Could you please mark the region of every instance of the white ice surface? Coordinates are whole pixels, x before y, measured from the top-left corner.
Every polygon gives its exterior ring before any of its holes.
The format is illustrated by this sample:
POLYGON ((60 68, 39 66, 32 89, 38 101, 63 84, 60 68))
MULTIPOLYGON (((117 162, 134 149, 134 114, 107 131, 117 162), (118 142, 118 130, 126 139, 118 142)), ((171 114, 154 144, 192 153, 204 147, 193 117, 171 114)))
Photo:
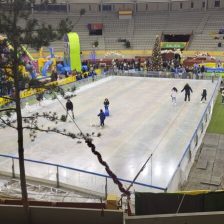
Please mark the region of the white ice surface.
MULTIPOLYGON (((213 93, 216 83, 211 83, 211 81, 201 80, 166 79, 152 78, 126 77, 109 77, 102 80, 86 85, 75 92, 77 96, 72 99, 74 106, 75 120, 84 133, 101 132, 103 137, 93 139, 97 150, 101 153, 103 158, 118 177, 129 180, 133 179, 150 154, 153 153, 153 161, 152 170, 150 162, 136 181, 161 187, 166 187, 171 178, 198 123, 208 103, 200 104, 202 88, 206 88, 208 93, 208 101, 213 93), (105 119, 105 127, 101 128, 97 126, 99 122, 97 115, 103 106, 103 102, 105 98, 109 98, 111 116, 105 119), (190 102, 184 102, 184 93, 179 92, 188 81, 193 90, 190 102), (171 90, 174 86, 179 90, 177 96, 177 105, 173 106, 171 102, 171 90)), ((24 131, 24 140, 25 158, 59 164, 68 166, 97 173, 106 174, 104 169, 95 156, 85 144, 86 143, 77 144, 77 139, 73 140, 66 137, 54 134, 39 133, 35 142, 31 142, 27 131, 24 131)), ((0 154, 17 155, 17 134, 15 130, 8 128, 0 130, 1 141, 0 154)), ((65 113, 63 107, 59 104, 57 100, 44 100, 40 105, 26 106, 23 110, 23 115, 28 115, 36 111, 40 112, 47 111, 57 112, 60 116, 65 113)), ((78 132, 77 128, 68 119, 68 122, 59 124, 59 127, 78 132)), ((4 166, 4 160, 1 158, 0 169, 4 166)), ((44 169, 37 168, 36 172, 45 172, 44 169)), ((61 99, 62 103, 65 105, 66 100, 61 99)), ((29 165, 25 170, 29 173, 29 165)), ((44 124, 50 125, 48 121, 44 124)))

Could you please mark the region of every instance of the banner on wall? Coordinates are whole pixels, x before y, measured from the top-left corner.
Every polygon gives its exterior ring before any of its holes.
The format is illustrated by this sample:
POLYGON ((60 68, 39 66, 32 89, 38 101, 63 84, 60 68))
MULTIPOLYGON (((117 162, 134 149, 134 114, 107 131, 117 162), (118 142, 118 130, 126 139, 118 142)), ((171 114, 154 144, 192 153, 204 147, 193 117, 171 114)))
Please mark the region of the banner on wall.
MULTIPOLYGON (((20 98, 24 98, 34 95, 38 93, 42 93, 47 89, 42 88, 38 88, 32 89, 33 88, 29 89, 28 89, 20 92, 20 98)), ((60 86, 68 84, 76 81, 76 77, 74 76, 68 76, 70 77, 66 78, 46 84, 46 86, 57 85, 55 86, 60 86)), ((4 98, 0 97, 0 106, 2 106, 6 104, 11 102, 11 100, 9 99, 4 98)))
POLYGON ((220 28, 219 30, 219 34, 224 34, 224 28, 220 28))
POLYGON ((206 212, 217 211, 224 211, 224 192, 222 191, 213 192, 199 191, 200 192, 184 193, 155 193, 135 192, 135 215, 144 215, 167 214, 175 214, 178 207, 180 213, 206 212))
POLYGON ((161 42, 161 49, 184 49, 187 43, 185 42, 161 42))
POLYGON ((131 19, 133 14, 134 13, 130 10, 126 10, 128 11, 120 11, 118 12, 119 16, 119 19, 131 19))
POLYGON ((92 24, 88 24, 88 29, 91 30, 102 30, 103 28, 103 24, 101 23, 90 23, 92 24))

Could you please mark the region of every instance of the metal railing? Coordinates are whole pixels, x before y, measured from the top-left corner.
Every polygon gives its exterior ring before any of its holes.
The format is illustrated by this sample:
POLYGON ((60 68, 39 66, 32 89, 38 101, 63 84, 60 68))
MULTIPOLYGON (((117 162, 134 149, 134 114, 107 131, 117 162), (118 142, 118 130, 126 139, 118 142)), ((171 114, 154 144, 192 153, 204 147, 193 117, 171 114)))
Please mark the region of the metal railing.
POLYGON ((179 189, 179 186, 184 183, 187 179, 191 167, 194 161, 197 150, 200 146, 204 136, 207 127, 211 118, 212 112, 213 107, 219 90, 218 88, 220 84, 221 80, 221 78, 219 78, 219 79, 214 90, 211 98, 195 130, 188 144, 180 161, 176 168, 174 173, 172 177, 167 186, 167 191, 171 191, 179 189))
MULTIPOLYGON (((211 76, 208 76, 199 74, 195 74, 192 72, 178 73, 167 71, 142 71, 130 70, 126 71, 122 70, 118 70, 116 71, 112 69, 111 69, 106 72, 107 75, 112 75, 116 76, 116 75, 120 76, 124 76, 143 77, 148 77, 163 78, 167 78, 186 79, 195 79, 204 80, 202 79, 208 80, 212 80, 212 78, 211 76)), ((218 76, 216 77, 214 77, 213 78, 218 78, 218 76)))
MULTIPOLYGON (((75 168, 64 165, 62 165, 46 162, 29 159, 24 159, 26 170, 26 174, 27 178, 31 177, 34 179, 46 181, 50 181, 54 183, 56 187, 60 187, 62 185, 68 185, 72 186, 81 192, 84 192, 95 195, 100 195, 106 198, 108 193, 113 194, 120 194, 118 187, 114 184, 112 178, 107 175, 98 173, 75 168)), ((0 173, 10 175, 14 178, 19 175, 19 158, 15 156, 9 155, 0 154, 0 173)), ((121 178, 117 178, 125 185, 133 183, 134 190, 152 191, 157 192, 163 192, 167 189, 151 185, 133 181, 121 178)))

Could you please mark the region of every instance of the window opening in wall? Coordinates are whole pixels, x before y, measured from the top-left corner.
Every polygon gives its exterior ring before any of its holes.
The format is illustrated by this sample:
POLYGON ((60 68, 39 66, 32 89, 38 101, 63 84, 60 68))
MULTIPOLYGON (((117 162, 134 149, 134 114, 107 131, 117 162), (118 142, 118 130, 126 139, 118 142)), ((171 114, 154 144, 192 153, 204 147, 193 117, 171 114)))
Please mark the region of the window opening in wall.
POLYGON ((89 5, 89 11, 91 11, 91 5, 89 5))
POLYGON ((183 3, 181 1, 180 3, 180 9, 184 8, 183 7, 183 3))
POLYGON ((215 0, 214 5, 214 7, 220 7, 220 0, 215 0))
POLYGON ((202 8, 205 8, 205 2, 202 2, 202 8))
POLYGON ((194 2, 191 2, 191 8, 194 8, 194 2))
POLYGON ((146 6, 145 9, 147 12, 148 10, 148 4, 144 5, 146 6))
POLYGON ((103 5, 103 11, 112 11, 112 6, 110 5, 103 5))

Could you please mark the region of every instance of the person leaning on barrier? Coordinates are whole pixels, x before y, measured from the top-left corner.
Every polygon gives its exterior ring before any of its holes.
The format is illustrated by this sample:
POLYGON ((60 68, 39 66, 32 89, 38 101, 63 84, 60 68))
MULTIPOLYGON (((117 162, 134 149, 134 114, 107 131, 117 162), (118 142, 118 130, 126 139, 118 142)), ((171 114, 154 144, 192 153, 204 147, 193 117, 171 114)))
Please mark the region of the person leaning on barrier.
POLYGON ((214 70, 211 74, 211 76, 212 84, 214 82, 215 74, 214 70))
POLYGON ((224 104, 224 90, 223 88, 221 93, 222 99, 222 104, 224 104))

